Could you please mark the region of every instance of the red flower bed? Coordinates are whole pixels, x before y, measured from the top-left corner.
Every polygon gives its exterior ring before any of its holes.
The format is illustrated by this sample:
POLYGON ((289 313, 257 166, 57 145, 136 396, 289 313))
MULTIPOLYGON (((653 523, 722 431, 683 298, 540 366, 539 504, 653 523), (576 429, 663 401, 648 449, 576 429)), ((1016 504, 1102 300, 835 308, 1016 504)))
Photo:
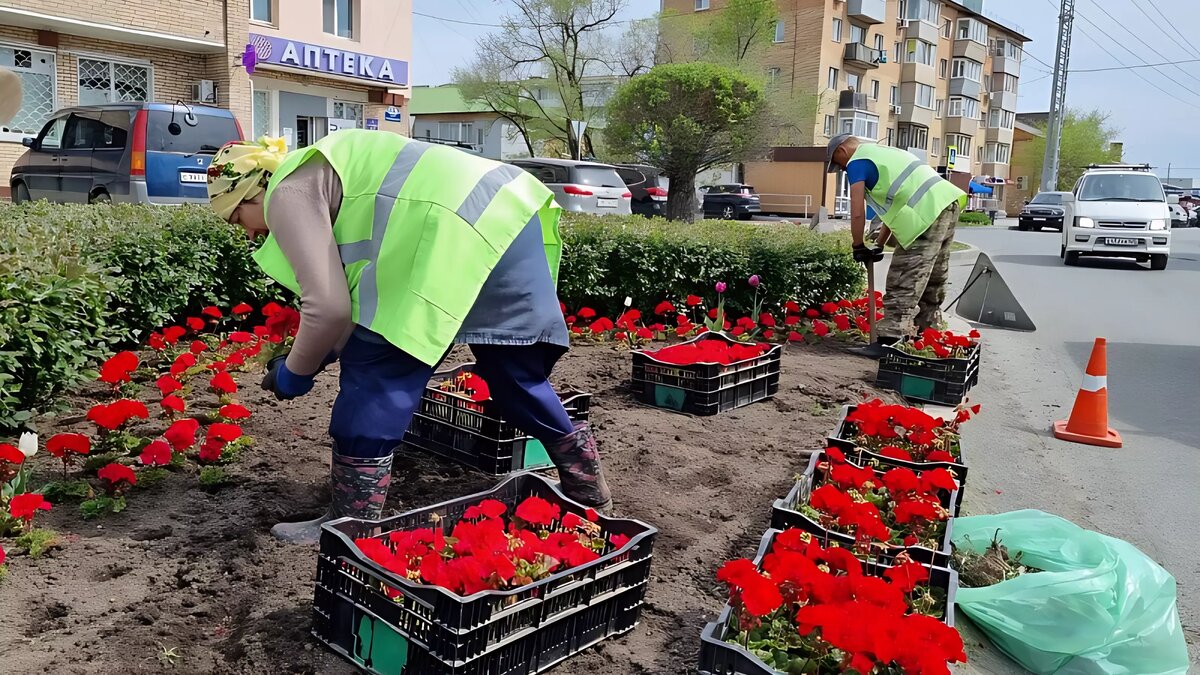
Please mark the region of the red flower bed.
POLYGON ((939 417, 934 417, 920 409, 901 405, 889 405, 877 398, 857 406, 846 418, 850 440, 858 446, 885 457, 916 462, 960 462, 959 426, 981 410, 979 405, 960 407, 953 421, 949 422, 939 417))
POLYGON ((729 344, 721 340, 703 340, 696 342, 671 346, 657 351, 646 351, 645 354, 659 361, 675 365, 692 365, 704 363, 711 363, 727 365, 759 357, 771 348, 769 344, 729 344))

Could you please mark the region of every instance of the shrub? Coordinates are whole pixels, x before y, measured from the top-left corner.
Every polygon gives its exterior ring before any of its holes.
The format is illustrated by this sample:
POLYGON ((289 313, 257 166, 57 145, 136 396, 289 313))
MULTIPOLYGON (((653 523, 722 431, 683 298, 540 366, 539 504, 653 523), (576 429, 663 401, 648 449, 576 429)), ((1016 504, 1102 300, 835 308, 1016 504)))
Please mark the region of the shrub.
POLYGON ((843 297, 854 297, 863 290, 864 268, 853 260, 847 234, 815 234, 804 226, 777 223, 759 224, 712 221, 689 224, 637 217, 593 216, 568 213, 562 226, 565 248, 559 283, 559 297, 573 310, 585 304, 608 316, 620 313, 626 295, 633 298, 634 306, 648 311, 665 298, 678 303, 691 293, 715 300, 714 284, 720 280, 728 283, 727 306, 733 314, 751 312, 754 292, 745 281, 753 274, 761 276, 766 299, 764 307, 774 310, 790 299, 805 305, 843 297))
POLYGON ((985 213, 977 212, 962 212, 959 217, 959 223, 965 225, 991 225, 991 218, 985 213))

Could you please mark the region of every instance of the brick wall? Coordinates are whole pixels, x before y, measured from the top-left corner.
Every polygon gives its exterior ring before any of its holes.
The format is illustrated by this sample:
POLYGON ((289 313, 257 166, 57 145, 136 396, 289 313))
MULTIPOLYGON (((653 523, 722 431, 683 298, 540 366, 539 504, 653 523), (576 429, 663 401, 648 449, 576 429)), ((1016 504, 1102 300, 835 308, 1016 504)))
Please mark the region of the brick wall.
MULTIPOLYGON (((151 31, 222 43, 225 38, 225 0, 8 0, 2 4, 11 7, 60 17, 71 18, 132 29, 151 31)), ((248 11, 238 14, 244 27, 248 11)), ((229 0, 231 5, 244 4, 246 0, 229 0)))

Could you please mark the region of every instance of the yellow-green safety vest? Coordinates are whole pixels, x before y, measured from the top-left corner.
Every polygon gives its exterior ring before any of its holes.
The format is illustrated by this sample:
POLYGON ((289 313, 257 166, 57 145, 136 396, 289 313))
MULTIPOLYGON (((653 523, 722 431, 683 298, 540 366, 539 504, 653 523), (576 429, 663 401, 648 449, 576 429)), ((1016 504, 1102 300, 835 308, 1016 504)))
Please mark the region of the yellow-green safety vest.
MULTIPOLYGON (((264 203, 269 226, 272 194, 281 181, 317 152, 328 161, 341 180, 343 197, 333 229, 350 290, 353 320, 423 362, 434 366, 449 349, 488 277, 508 247, 535 215, 540 216, 546 255, 552 277, 557 281, 562 244, 558 229, 560 209, 548 187, 518 167, 478 157, 447 146, 416 141, 388 132, 368 130, 342 130, 329 135, 314 145, 289 153, 269 182, 264 203)), ((271 235, 253 256, 265 273, 294 292, 300 292, 293 267, 271 235)))
POLYGON ((947 207, 957 201, 963 209, 968 202, 966 193, 940 175, 923 160, 902 149, 874 144, 864 143, 858 147, 851 160, 867 159, 875 164, 879 177, 875 187, 867 191, 866 201, 892 232, 901 246, 907 248, 927 230, 947 207))

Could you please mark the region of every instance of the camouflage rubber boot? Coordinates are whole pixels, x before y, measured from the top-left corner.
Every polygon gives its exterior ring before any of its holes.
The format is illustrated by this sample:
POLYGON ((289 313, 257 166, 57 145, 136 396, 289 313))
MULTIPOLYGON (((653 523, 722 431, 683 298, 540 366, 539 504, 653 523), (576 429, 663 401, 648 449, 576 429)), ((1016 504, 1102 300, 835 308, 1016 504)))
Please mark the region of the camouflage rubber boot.
POLYGON ((391 479, 392 455, 369 459, 353 458, 338 454, 335 449, 332 456, 330 474, 332 497, 331 503, 325 514, 315 519, 296 523, 281 523, 274 526, 271 531, 272 535, 285 542, 297 544, 315 544, 319 540, 321 524, 342 517, 351 517, 369 520, 377 520, 381 517, 391 479))
POLYGON ((549 447, 548 452, 558 471, 562 491, 568 498, 607 514, 611 513, 612 505, 611 493, 604 477, 594 434, 587 422, 578 422, 574 424, 575 432, 549 447))

